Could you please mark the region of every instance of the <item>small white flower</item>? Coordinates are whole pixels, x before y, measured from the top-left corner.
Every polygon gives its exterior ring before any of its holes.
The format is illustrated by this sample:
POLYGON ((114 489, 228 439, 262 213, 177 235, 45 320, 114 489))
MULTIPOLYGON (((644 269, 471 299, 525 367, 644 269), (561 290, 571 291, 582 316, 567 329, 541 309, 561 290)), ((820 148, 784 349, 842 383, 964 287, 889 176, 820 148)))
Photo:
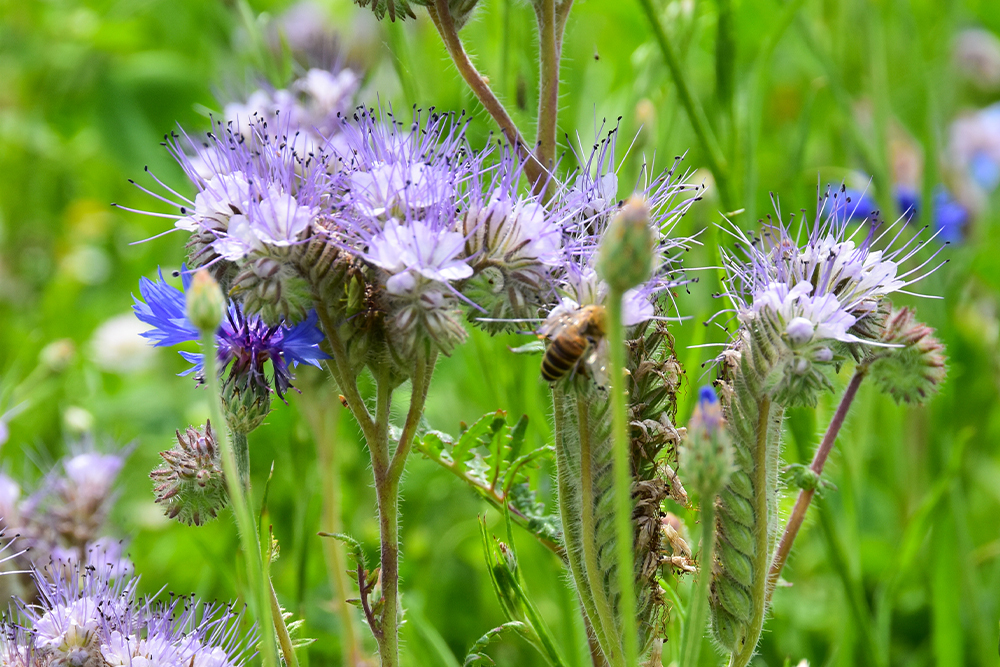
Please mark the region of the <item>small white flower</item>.
POLYGON ((406 225, 400 224, 392 218, 381 233, 372 239, 367 257, 370 262, 382 268, 392 275, 387 283, 387 291, 399 295, 409 292, 415 285, 414 274, 432 281, 446 283, 472 276, 473 270, 464 260, 457 258, 464 246, 464 237, 459 233, 436 229, 421 221, 414 221, 406 225))
POLYGON ((252 218, 249 225, 258 240, 266 244, 281 247, 286 247, 294 244, 309 227, 316 214, 315 209, 300 205, 294 197, 271 186, 264 198, 252 208, 252 218))

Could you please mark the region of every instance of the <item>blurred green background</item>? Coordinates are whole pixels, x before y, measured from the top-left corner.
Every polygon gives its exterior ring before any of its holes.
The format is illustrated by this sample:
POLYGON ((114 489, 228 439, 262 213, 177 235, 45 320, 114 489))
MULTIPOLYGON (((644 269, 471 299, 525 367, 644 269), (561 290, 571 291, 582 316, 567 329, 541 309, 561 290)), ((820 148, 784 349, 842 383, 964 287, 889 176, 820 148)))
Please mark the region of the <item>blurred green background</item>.
MULTIPOLYGON (((191 189, 158 141, 177 125, 199 131, 226 102, 243 98, 265 79, 282 86, 304 66, 272 47, 274 26, 290 3, 199 0, 0 0, 0 379, 7 390, 35 373, 0 453, 0 465, 28 486, 86 430, 109 443, 137 443, 124 472, 114 520, 142 577, 141 587, 232 600, 238 587, 237 536, 229 514, 204 529, 169 523, 153 503, 148 474, 177 428, 205 420, 206 398, 190 379, 175 377, 186 365, 173 350, 148 350, 126 323, 139 277, 180 265, 184 240, 175 234, 133 245, 166 229, 168 221, 113 210, 109 203, 162 211, 159 204, 127 183, 149 169, 188 195, 191 189), (60 372, 36 372, 42 348, 62 338, 72 342, 75 355, 60 372)), ((910 178, 925 195, 942 180, 963 199, 963 176, 944 169, 952 119, 1000 99, 1000 93, 962 75, 952 58, 956 36, 970 26, 1000 33, 996 0, 806 0, 674 0, 656 5, 732 167, 730 201, 721 202, 639 3, 580 0, 570 18, 564 51, 559 128, 588 147, 603 119, 621 119, 620 157, 632 136, 638 137, 621 171, 621 196, 627 195, 644 154, 661 166, 688 150, 684 164, 711 187, 678 229, 712 243, 722 211, 746 229, 770 208, 768 191, 780 193, 785 212, 814 207, 816 179, 869 189, 886 211, 892 207, 889 183, 910 178), (718 7, 733 7, 734 112, 729 115, 715 82, 718 7)), ((996 665, 1000 603, 1000 319, 1000 199, 995 192, 962 200, 974 213, 964 239, 944 251, 951 262, 919 286, 944 300, 911 299, 947 345, 951 371, 940 395, 924 408, 901 407, 864 387, 827 470, 835 488, 812 510, 785 574, 792 587, 779 589, 756 664, 865 665, 864 632, 872 632, 896 665, 996 665)), ((457 665, 480 635, 504 621, 486 575, 477 522, 481 514, 500 533, 499 517, 447 472, 414 455, 403 484, 404 656, 407 665, 457 665)), ((283 605, 306 620, 309 665, 340 665, 340 630, 322 553, 321 476, 304 396, 292 395, 250 439, 257 497, 274 462, 267 509, 282 551, 273 571, 283 605)), ((343 0, 318 3, 341 40, 343 57, 365 77, 362 102, 471 111, 474 144, 495 129, 460 80, 425 14, 404 24, 381 24, 343 0)), ((447 432, 496 408, 530 416, 529 442, 540 447, 550 437, 548 394, 533 359, 506 351, 526 339, 475 334, 438 368, 428 406, 429 424, 447 432)), ((462 34, 478 65, 530 135, 536 101, 534 17, 526 2, 485 0, 462 34)), ((518 546, 529 589, 573 665, 588 664, 576 602, 557 559, 519 531, 518 546)), ((374 495, 358 430, 345 413, 336 426, 336 454, 342 467, 344 528, 376 556, 378 538, 374 495)), ((673 328, 687 372, 680 419, 688 418, 692 391, 709 380, 700 366, 714 353, 688 346, 725 337, 700 323, 717 308, 715 274, 708 271, 678 306, 693 319, 673 328)), ((831 395, 815 410, 795 410, 789 421, 786 460, 808 462, 837 398, 831 395)), ((498 665, 543 665, 528 645, 510 638, 491 649, 498 665)), ((336 419, 342 409, 321 374, 302 373, 299 384, 336 419)), ((714 253, 698 247, 685 258, 687 266, 710 266, 714 253)), ((536 473, 544 496, 551 497, 550 468, 536 473)), ((706 650, 704 665, 722 659, 706 650)))

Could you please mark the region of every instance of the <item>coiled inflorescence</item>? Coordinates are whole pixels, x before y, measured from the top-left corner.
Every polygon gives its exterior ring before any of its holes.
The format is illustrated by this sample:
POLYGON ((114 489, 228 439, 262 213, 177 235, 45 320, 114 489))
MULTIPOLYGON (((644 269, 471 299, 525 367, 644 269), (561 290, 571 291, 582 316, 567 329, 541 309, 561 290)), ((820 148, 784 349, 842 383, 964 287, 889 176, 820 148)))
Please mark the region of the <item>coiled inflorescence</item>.
POLYGON ((720 495, 717 528, 718 547, 713 579, 711 601, 714 636, 733 653, 731 665, 747 665, 756 648, 769 596, 767 580, 777 529, 776 501, 782 415, 785 407, 815 404, 820 390, 832 389, 831 374, 851 358, 865 364, 882 346, 898 344, 885 339, 889 296, 927 274, 921 271, 936 254, 914 269, 901 273, 900 266, 924 245, 915 235, 897 248, 890 248, 901 232, 890 239, 888 251, 875 247, 895 226, 882 229, 877 218, 850 229, 844 193, 827 191, 820 199, 815 221, 801 221, 807 238, 801 246, 782 222, 768 224, 759 238, 748 237, 737 229, 732 230, 745 257, 724 253, 730 299, 740 326, 731 345, 720 357, 720 387, 734 453, 735 471, 720 495), (860 233, 862 240, 856 244, 853 238, 860 233))
POLYGON ((216 435, 209 421, 203 428, 188 427, 184 433, 176 432, 177 446, 159 453, 164 463, 149 474, 155 483, 154 493, 156 502, 164 505, 166 515, 188 525, 201 525, 215 518, 217 514, 229 501, 216 435))

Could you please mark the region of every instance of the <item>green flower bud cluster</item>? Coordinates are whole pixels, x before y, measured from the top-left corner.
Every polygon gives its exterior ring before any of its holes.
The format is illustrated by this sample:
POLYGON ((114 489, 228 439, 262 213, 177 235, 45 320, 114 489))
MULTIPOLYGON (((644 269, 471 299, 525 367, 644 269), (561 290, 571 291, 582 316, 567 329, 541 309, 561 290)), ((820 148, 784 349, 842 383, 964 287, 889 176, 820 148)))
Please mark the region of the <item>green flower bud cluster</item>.
POLYGON ((889 316, 882 339, 885 343, 901 346, 889 349, 874 356, 871 365, 871 375, 881 390, 894 398, 897 403, 922 404, 937 392, 947 373, 944 347, 934 335, 934 329, 916 320, 913 309, 906 307, 893 311, 889 316))
POLYGON ((206 422, 204 428, 188 427, 184 434, 176 432, 177 446, 160 454, 164 462, 149 474, 154 481, 155 502, 164 505, 166 515, 188 525, 201 525, 215 518, 228 502, 225 479, 220 460, 220 451, 211 422, 206 422))

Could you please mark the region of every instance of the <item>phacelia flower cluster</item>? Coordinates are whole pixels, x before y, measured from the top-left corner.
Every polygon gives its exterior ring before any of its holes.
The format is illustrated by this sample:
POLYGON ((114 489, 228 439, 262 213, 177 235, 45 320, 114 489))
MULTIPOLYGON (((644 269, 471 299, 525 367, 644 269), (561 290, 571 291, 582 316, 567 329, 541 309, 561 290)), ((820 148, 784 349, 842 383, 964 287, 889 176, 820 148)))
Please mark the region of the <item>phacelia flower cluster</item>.
POLYGON ((12 544, 18 551, 27 549, 18 559, 19 564, 32 563, 41 566, 53 561, 91 565, 98 563, 112 566, 117 573, 131 570, 131 564, 122 551, 122 544, 108 533, 107 518, 116 498, 115 483, 128 455, 127 450, 103 454, 88 446, 84 451, 64 457, 43 479, 35 491, 23 497, 21 486, 6 474, 0 473, 0 507, 3 531, 17 535, 12 544))
POLYGON ((816 393, 808 389, 827 385, 821 370, 843 360, 846 355, 863 356, 870 347, 881 345, 888 297, 914 283, 938 267, 931 264, 942 248, 938 247, 917 267, 903 271, 900 266, 919 252, 926 242, 915 234, 894 248, 894 242, 902 236, 903 220, 882 229, 877 219, 868 225, 852 229, 847 223, 847 211, 838 201, 845 193, 828 191, 821 197, 815 221, 802 220, 800 232, 807 234, 801 246, 787 225, 779 221, 769 223, 759 237, 748 236, 734 226, 729 232, 737 239, 738 253, 722 253, 729 279, 726 294, 731 300, 742 331, 754 331, 777 350, 785 368, 778 391, 811 403, 816 393), (884 250, 875 247, 891 234, 884 250))
POLYGON ((16 600, 21 618, 5 622, 0 637, 0 654, 4 664, 13 667, 34 667, 38 665, 59 665, 145 667, 238 667, 246 664, 252 656, 249 643, 241 634, 241 615, 230 608, 203 604, 192 598, 173 598, 163 603, 140 597, 136 592, 138 579, 115 575, 108 567, 36 569, 32 575, 39 593, 37 602, 31 604, 16 600))

